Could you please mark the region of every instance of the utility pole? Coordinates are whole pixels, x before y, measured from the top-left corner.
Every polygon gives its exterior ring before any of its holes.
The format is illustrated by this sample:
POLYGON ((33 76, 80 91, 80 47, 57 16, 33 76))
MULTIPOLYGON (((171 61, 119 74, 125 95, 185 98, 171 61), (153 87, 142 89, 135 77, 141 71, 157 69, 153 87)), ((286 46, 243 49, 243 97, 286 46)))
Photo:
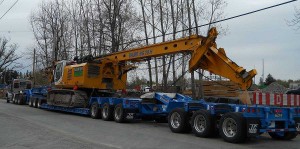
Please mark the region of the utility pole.
POLYGON ((262 78, 264 82, 264 58, 262 61, 263 68, 262 69, 262 78))
POLYGON ((35 84, 35 70, 36 56, 36 49, 34 49, 33 56, 33 71, 32 69, 33 75, 33 87, 35 84))

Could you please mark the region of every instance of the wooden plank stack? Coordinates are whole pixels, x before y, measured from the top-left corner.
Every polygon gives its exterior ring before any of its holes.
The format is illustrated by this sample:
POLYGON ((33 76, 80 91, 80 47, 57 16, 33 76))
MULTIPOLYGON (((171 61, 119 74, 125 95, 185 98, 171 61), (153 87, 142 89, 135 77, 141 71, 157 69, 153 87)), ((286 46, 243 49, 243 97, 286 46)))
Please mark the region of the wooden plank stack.
POLYGON ((203 81, 203 88, 204 96, 208 96, 223 97, 237 97, 239 96, 239 92, 240 88, 239 87, 236 83, 229 81, 203 81))

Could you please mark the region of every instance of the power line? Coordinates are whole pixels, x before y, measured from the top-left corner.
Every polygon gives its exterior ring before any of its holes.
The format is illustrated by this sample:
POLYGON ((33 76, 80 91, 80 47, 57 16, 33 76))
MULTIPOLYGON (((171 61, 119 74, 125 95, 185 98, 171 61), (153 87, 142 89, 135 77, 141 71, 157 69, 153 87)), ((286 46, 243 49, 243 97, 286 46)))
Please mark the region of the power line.
MULTIPOLYGON (((283 5, 291 3, 296 1, 298 0, 291 0, 286 2, 285 2, 274 5, 260 9, 252 11, 238 15, 223 19, 209 23, 203 24, 198 26, 185 29, 174 32, 176 33, 180 33, 178 32, 186 31, 191 29, 195 29, 196 28, 205 26, 218 23, 229 20, 237 18, 248 15, 258 12, 269 9, 277 7, 283 5)), ((171 33, 167 33, 163 35, 160 35, 148 38, 149 39, 153 39, 158 37, 167 36, 165 35, 170 35, 174 34, 173 32, 171 33)), ((147 39, 139 39, 141 40, 136 40, 128 42, 122 43, 123 44, 129 44, 133 42, 140 42, 145 40, 147 39)), ((120 43, 119 45, 121 45, 120 43)))
MULTIPOLYGON (((240 17, 244 16, 258 12, 269 9, 283 5, 293 2, 298 1, 296 0, 292 0, 278 4, 267 7, 260 9, 252 11, 238 15, 231 17, 223 19, 209 23, 201 25, 196 27, 192 27, 191 29, 193 29, 199 27, 208 26, 206 25, 214 24, 225 21, 240 17)), ((186 29, 176 32, 177 33, 183 31, 189 30, 190 29, 186 29)), ((168 35, 172 34, 173 33, 169 33, 168 35)))
POLYGON ((13 7, 17 4, 17 3, 19 0, 16 0, 12 6, 0 17, 0 21, 13 7))

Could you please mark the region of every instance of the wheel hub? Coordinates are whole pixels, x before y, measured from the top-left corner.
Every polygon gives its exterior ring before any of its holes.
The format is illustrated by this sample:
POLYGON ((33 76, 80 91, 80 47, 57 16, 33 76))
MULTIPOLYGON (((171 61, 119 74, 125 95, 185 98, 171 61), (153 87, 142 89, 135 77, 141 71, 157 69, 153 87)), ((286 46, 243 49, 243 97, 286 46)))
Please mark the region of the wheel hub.
POLYGON ((228 137, 234 137, 237 133, 237 125, 234 119, 230 118, 226 118, 228 119, 225 119, 222 125, 222 127, 224 134, 228 137))
POLYGON ((181 118, 179 114, 180 113, 174 112, 171 116, 171 124, 173 128, 178 128, 179 127, 181 122, 181 118))
POLYGON ((197 132, 201 132, 205 131, 206 127, 206 120, 204 116, 203 115, 200 115, 196 116, 196 117, 194 121, 194 128, 195 128, 197 132))

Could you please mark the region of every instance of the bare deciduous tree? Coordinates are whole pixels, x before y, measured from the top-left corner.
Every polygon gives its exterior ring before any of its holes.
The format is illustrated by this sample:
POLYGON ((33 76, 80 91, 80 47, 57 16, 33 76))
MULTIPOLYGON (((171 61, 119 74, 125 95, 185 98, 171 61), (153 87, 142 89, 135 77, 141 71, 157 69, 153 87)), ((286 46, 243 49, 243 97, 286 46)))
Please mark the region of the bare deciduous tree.
POLYGON ((296 30, 299 30, 300 28, 300 9, 299 9, 295 7, 295 9, 294 7, 295 11, 294 18, 292 20, 288 21, 288 25, 291 26, 295 27, 296 30))
MULTIPOLYGON (((73 0, 67 1, 51 0, 42 2, 38 10, 32 12, 30 19, 32 28, 36 41, 36 46, 38 58, 45 67, 49 67, 53 60, 70 59, 74 56, 84 56, 89 54, 95 56, 101 55, 128 49, 136 46, 140 47, 143 44, 151 44, 171 40, 193 34, 207 33, 207 27, 198 28, 192 28, 201 24, 210 23, 224 17, 223 9, 226 5, 225 0, 205 0, 201 1, 189 0, 140 0, 136 1, 120 0, 73 0), (181 33, 178 32, 179 29, 186 30, 181 33), (144 41, 140 41, 136 39, 147 39, 144 41), (137 10, 142 10, 139 14, 137 10), (158 35, 162 36, 156 37, 158 35)), ((186 55, 176 54, 169 56, 164 56, 147 62, 148 72, 151 86, 153 73, 155 73, 155 81, 157 86, 161 83, 165 88, 169 85, 175 85, 186 86, 181 84, 176 84, 178 78, 182 78, 181 83, 184 83, 186 70, 186 55), (150 66, 154 65, 154 71, 150 66), (176 70, 182 69, 180 72, 176 70)), ((208 28, 216 25, 212 24, 208 28)))
POLYGON ((16 44, 9 44, 9 40, 4 37, 2 38, 0 38, 0 71, 3 71, 8 67, 12 68, 16 66, 15 63, 15 62, 21 57, 16 54, 16 51, 18 47, 16 44))

